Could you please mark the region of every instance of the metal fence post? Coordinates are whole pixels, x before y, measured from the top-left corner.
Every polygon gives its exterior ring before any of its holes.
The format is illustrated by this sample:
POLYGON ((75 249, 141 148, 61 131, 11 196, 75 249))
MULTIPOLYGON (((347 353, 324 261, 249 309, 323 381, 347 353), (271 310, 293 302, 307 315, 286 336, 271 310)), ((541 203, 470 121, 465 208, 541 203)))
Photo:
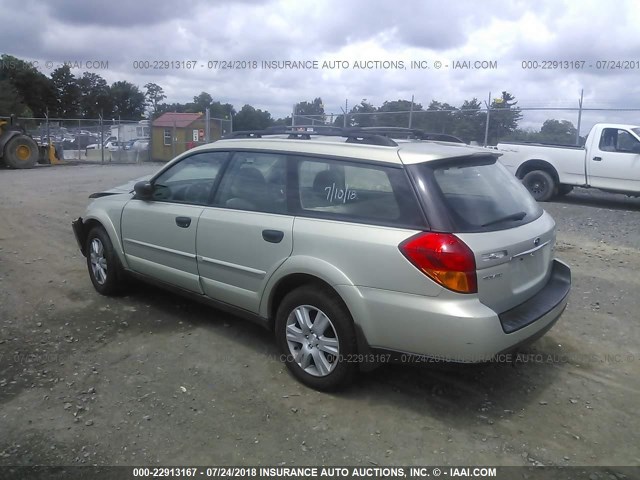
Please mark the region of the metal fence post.
POLYGON ((487 110, 486 119, 485 131, 484 142, 484 146, 485 148, 488 144, 488 137, 490 120, 491 100, 491 92, 489 92, 488 103, 486 103, 487 110))
POLYGON ((576 139, 575 144, 576 142, 576 146, 580 146, 580 138, 581 120, 582 116, 583 96, 583 89, 581 89, 581 95, 579 101, 579 106, 578 113, 576 139))
POLYGON ((176 122, 174 118, 173 122, 172 135, 172 158, 175 158, 176 154, 176 145, 177 141, 176 132, 176 122))
POLYGON ((101 154, 101 164, 104 164, 104 127, 102 113, 99 117, 99 121, 101 136, 100 144, 101 154))
POLYGON ((409 117, 408 128, 411 128, 412 126, 412 120, 414 104, 414 95, 412 95, 411 102, 410 110, 409 113, 409 117))
POLYGON ((205 110, 205 143, 210 143, 210 109, 207 107, 205 110))

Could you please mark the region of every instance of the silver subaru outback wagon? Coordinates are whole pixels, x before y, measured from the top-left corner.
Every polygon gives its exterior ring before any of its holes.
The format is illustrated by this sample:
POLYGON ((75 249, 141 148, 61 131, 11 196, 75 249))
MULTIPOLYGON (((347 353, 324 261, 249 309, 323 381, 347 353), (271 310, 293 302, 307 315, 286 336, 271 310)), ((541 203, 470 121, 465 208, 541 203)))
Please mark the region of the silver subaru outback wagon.
POLYGON ((325 391, 347 385, 358 369, 367 369, 390 360, 427 358, 457 362, 482 362, 534 340, 551 328, 566 307, 571 281, 569 266, 554 258, 555 223, 519 182, 499 163, 496 151, 447 142, 392 138, 383 129, 295 130, 284 131, 239 132, 226 139, 193 149, 176 158, 150 178, 128 187, 95 194, 84 215, 73 222, 73 229, 96 291, 110 296, 123 290, 125 276, 138 277, 248 317, 273 330, 283 358, 292 374, 306 385, 325 391))

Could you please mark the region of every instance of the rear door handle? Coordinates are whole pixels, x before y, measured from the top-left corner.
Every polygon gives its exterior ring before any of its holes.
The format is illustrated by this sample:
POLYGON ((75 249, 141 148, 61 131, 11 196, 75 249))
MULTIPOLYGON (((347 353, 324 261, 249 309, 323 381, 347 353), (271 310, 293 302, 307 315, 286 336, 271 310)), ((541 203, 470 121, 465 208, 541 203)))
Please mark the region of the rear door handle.
POLYGON ((275 230, 268 230, 268 229, 262 231, 262 236, 265 241, 272 243, 278 243, 282 240, 284 236, 284 232, 283 231, 275 230))
POLYGON ((602 161, 602 157, 596 156, 592 158, 594 159, 592 160, 597 161, 602 161))
POLYGON ((189 227, 191 222, 191 218, 189 217, 179 216, 175 218, 176 225, 182 228, 187 228, 189 227))

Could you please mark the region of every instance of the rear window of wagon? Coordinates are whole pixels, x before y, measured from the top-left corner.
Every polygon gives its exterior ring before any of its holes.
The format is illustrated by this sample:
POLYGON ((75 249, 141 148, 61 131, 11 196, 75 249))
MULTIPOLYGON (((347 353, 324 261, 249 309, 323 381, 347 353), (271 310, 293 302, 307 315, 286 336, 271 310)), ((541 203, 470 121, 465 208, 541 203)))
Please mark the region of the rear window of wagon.
POLYGON ((516 227, 533 221, 541 216, 543 211, 519 180, 514 176, 494 157, 476 157, 429 162, 413 165, 412 169, 418 180, 418 189, 426 210, 433 213, 429 217, 434 227, 461 233, 503 230, 516 227), (437 217, 436 222, 432 221, 431 217, 437 217))

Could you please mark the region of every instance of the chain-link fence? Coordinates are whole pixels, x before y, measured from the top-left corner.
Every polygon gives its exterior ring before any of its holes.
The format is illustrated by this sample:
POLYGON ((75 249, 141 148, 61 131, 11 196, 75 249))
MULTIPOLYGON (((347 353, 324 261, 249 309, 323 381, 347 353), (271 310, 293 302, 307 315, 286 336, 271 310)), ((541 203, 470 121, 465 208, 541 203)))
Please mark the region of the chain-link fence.
MULTIPOLYGON (((80 119, 32 118, 17 117, 12 120, 25 130, 41 146, 53 145, 59 157, 65 160, 72 160, 93 163, 132 163, 151 160, 149 147, 150 131, 150 124, 149 120, 135 121, 129 121, 117 119, 80 119)), ((11 123, 11 117, 0 117, 7 120, 11 123)))
POLYGON ((8 122, 12 121, 26 130, 39 146, 53 145, 58 156, 64 160, 91 163, 140 163, 148 161, 168 161, 189 149, 218 139, 232 131, 232 120, 226 119, 210 118, 205 114, 166 114, 170 120, 162 122, 162 116, 155 121, 145 120, 134 121, 119 119, 66 119, 52 118, 0 117, 8 122), (185 115, 189 116, 188 122, 183 119, 185 115))
POLYGON ((617 123, 635 125, 640 124, 640 108, 582 107, 559 106, 496 108, 485 107, 473 109, 410 110, 393 112, 381 111, 316 115, 293 115, 293 125, 332 125, 342 127, 402 127, 419 129, 429 133, 441 133, 455 136, 467 143, 482 145, 495 145, 500 142, 512 141, 546 143, 562 145, 582 145, 591 127, 597 123, 617 123))

